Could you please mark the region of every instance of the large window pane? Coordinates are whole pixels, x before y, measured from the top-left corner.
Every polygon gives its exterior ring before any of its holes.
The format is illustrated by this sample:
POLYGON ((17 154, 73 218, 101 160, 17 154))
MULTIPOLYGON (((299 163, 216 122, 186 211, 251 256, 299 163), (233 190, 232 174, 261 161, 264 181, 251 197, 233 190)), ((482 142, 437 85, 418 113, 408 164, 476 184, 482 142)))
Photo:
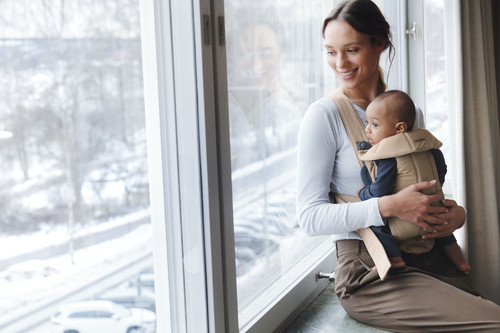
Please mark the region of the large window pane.
POLYGON ((0 331, 47 332, 52 328, 62 331, 66 328, 95 327, 94 332, 110 332, 112 328, 126 328, 136 326, 154 326, 155 301, 152 280, 152 257, 144 112, 139 14, 139 0, 79 1, 6 0, 0 3, 0 129, 1 133, 0 214, 0 331), (85 301, 70 311, 60 313, 51 320, 60 307, 76 301, 85 301), (142 319, 137 319, 136 311, 128 308, 144 309, 142 319), (114 301, 93 303, 87 302, 98 298, 114 301), (75 327, 64 326, 71 322, 75 327))
POLYGON ((321 27, 322 19, 331 7, 320 0, 307 2, 285 1, 262 1, 256 2, 225 0, 228 86, 231 141, 234 223, 238 298, 240 317, 240 326, 245 324, 241 315, 249 304, 268 290, 322 242, 322 238, 305 237, 298 227, 295 214, 296 145, 299 126, 307 105, 324 95, 324 66, 321 27))
MULTIPOLYGON (((234 222, 238 298, 240 327, 244 327, 251 316, 248 312, 266 307, 264 294, 271 294, 277 287, 286 288, 297 276, 290 276, 292 271, 297 274, 310 268, 310 264, 320 256, 316 251, 328 238, 304 236, 297 224, 295 213, 296 150, 297 134, 302 117, 308 106, 334 88, 335 76, 324 60, 323 40, 321 36, 321 26, 324 18, 335 5, 335 1, 251 1, 225 0, 228 86, 231 140, 234 222)), ((390 15, 397 15, 399 11, 392 11, 390 15)), ((382 8, 383 1, 376 1, 382 8)))
POLYGON ((448 121, 448 94, 446 78, 445 36, 444 15, 444 0, 424 0, 424 39, 425 61, 425 81, 426 103, 425 107, 426 115, 426 126, 443 144, 442 150, 447 161, 451 161, 448 137, 449 130, 448 121))

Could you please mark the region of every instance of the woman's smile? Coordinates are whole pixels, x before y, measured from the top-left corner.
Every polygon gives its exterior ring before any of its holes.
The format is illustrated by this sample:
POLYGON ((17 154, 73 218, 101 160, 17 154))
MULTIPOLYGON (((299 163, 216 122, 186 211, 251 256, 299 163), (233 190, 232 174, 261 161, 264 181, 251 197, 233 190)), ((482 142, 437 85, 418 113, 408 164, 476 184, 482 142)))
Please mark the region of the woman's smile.
POLYGON ((354 73, 360 68, 358 67, 354 69, 346 72, 347 71, 341 72, 343 71, 337 71, 337 72, 342 78, 343 79, 348 79, 352 78, 354 73))

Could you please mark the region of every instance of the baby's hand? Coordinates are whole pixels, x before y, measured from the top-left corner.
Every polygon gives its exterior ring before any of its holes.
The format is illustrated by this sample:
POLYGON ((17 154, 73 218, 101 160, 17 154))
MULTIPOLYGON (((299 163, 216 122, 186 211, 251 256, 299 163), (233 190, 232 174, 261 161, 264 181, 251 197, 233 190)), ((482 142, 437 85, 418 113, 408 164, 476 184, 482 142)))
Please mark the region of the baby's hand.
POLYGON ((359 193, 361 190, 362 189, 366 186, 363 186, 359 188, 356 193, 357 193, 358 197, 359 195, 359 193))

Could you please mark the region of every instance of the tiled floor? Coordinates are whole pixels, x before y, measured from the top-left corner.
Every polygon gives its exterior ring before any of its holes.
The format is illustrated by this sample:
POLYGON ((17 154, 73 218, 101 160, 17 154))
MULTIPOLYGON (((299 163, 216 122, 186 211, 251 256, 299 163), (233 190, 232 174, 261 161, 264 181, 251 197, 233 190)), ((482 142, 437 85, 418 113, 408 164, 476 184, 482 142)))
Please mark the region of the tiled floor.
POLYGON ((330 283, 320 295, 282 332, 285 333, 373 333, 371 332, 380 333, 385 331, 380 330, 369 327, 358 322, 351 318, 344 310, 341 306, 334 292, 334 284, 330 283))

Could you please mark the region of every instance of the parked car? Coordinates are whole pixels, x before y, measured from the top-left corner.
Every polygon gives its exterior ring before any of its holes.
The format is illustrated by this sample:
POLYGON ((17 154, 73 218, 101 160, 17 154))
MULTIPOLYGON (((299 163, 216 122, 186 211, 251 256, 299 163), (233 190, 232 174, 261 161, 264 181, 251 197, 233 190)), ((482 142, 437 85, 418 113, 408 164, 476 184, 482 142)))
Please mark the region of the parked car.
POLYGON ((132 288, 136 288, 140 290, 146 289, 152 292, 154 292, 155 288, 154 287, 154 274, 152 273, 142 273, 127 281, 122 285, 125 287, 132 288))
POLYGON ((131 308, 129 309, 107 300, 90 300, 65 304, 61 306, 59 311, 51 317, 52 329, 52 333, 155 333, 155 324, 156 316, 154 312, 143 309, 131 308))
POLYGON ((119 287, 104 292, 97 295, 94 299, 107 300, 112 301, 123 306, 127 308, 139 308, 146 309, 151 311, 156 312, 155 303, 155 294, 147 289, 140 290, 140 294, 138 289, 134 287, 128 288, 119 287))

